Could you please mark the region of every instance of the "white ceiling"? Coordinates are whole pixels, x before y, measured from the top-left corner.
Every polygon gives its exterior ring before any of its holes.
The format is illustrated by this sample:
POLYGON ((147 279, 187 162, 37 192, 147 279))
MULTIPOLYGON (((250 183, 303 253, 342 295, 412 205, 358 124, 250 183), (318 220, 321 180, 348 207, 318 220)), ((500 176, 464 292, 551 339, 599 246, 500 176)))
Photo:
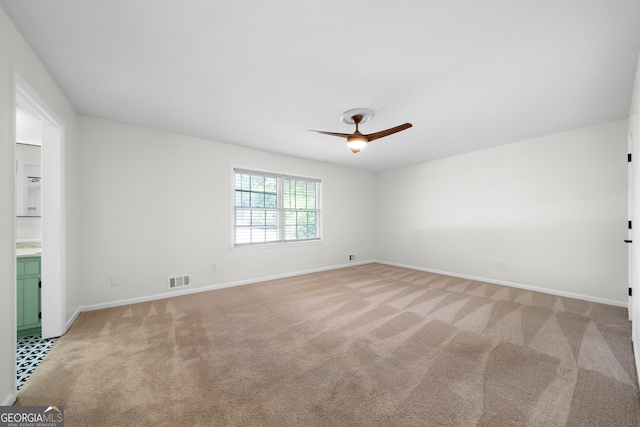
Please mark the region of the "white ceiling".
POLYGON ((272 0, 268 2, 239 0, 62 0, 36 1, 0 0, 0 4, 81 114, 363 169, 377 171, 628 117, 640 41, 640 0, 468 0, 320 1, 272 0), (347 133, 354 130, 338 120, 343 111, 359 107, 372 109, 376 115, 360 129, 367 134, 411 121, 413 128, 370 143, 360 154, 352 155, 341 138, 306 132, 315 129, 347 133))

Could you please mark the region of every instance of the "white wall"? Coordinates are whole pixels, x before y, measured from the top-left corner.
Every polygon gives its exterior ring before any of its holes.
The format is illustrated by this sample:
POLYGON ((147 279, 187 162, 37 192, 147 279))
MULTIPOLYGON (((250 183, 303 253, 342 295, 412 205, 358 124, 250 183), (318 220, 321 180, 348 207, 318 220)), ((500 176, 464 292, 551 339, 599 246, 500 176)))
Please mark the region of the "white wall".
MULTIPOLYGON (((75 124, 76 114, 64 95, 2 9, 0 9, 0 190, 2 197, 0 204, 0 296, 0 384, 0 403, 11 403, 12 395, 15 385, 15 367, 13 366, 15 342, 15 261, 13 257, 15 245, 14 237, 13 182, 14 167, 13 160, 14 142, 11 137, 13 133, 12 111, 14 107, 12 75, 14 69, 27 82, 66 125, 66 143, 65 162, 70 171, 75 168, 73 152, 75 148, 75 124)), ((79 307, 79 295, 75 273, 72 265, 67 265, 66 301, 67 317, 79 307)), ((73 212, 67 216, 67 224, 73 224, 75 212, 72 208, 76 200, 73 181, 67 180, 66 194, 67 212, 73 212)), ((76 250, 73 231, 67 234, 67 248, 70 253, 76 250)), ((73 178, 74 173, 67 174, 73 178)))
POLYGON ((18 242, 23 241, 41 241, 42 237, 41 217, 16 217, 16 239, 18 242))
POLYGON ((549 136, 382 172, 376 175, 377 194, 376 247, 378 260, 457 274, 581 295, 621 303, 627 300, 627 248, 623 241, 626 237, 627 193, 626 135, 627 127, 625 120, 549 136), (507 260, 507 269, 493 268, 494 259, 507 260))
POLYGON ((230 283, 347 264, 347 253, 356 253, 359 261, 374 259, 374 177, 371 173, 143 128, 86 117, 78 117, 79 140, 83 140, 79 150, 82 219, 79 224, 83 250, 79 260, 83 306, 167 293, 168 275, 191 274, 193 288, 230 283), (323 184, 323 243, 313 245, 247 250, 230 250, 231 166, 322 178, 323 184), (111 275, 120 275, 122 286, 111 287, 111 275), (211 263, 217 264, 217 271, 211 272, 211 263))

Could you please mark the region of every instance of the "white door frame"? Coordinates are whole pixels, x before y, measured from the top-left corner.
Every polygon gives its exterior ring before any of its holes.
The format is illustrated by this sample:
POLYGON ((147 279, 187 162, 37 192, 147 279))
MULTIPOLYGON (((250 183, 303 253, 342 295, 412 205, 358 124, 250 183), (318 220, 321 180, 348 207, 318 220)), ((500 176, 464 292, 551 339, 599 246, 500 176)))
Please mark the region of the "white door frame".
POLYGON ((632 336, 635 340, 636 299, 637 301, 636 276, 636 271, 635 267, 636 261, 635 245, 639 242, 635 242, 635 229, 640 225, 635 221, 636 179, 636 169, 635 164, 637 160, 635 152, 635 116, 629 117, 628 140, 628 152, 630 158, 628 162, 628 219, 632 225, 628 230, 628 235, 627 239, 632 242, 628 244, 628 285, 630 290, 628 300, 628 317, 632 324, 632 336))
MULTIPOLYGON (((13 69, 14 101, 12 131, 12 146, 16 142, 15 106, 19 105, 30 113, 43 124, 43 131, 41 155, 42 159, 42 273, 42 338, 49 338, 62 335, 66 332, 65 297, 66 270, 65 253, 65 169, 64 164, 65 142, 65 125, 23 78, 13 69)), ((16 214, 15 174, 13 174, 13 210, 16 214)), ((14 304, 13 329, 17 329, 15 312, 16 304, 14 304)), ((13 156, 13 163, 15 166, 15 146, 12 150, 13 156)))
POLYGON ((640 252, 634 248, 640 243, 636 241, 637 235, 635 231, 640 225, 638 218, 638 209, 637 204, 640 200, 636 193, 639 189, 638 182, 638 177, 639 169, 634 165, 637 161, 636 157, 638 140, 636 137, 637 130, 636 115, 629 116, 628 141, 629 152, 632 156, 632 161, 628 163, 628 170, 629 174, 628 183, 628 188, 629 218, 632 222, 632 227, 629 231, 628 237, 633 243, 629 244, 629 285, 632 294, 629 298, 628 313, 629 311, 629 319, 632 323, 632 340, 638 381, 640 386, 640 355, 639 351, 640 333, 640 329, 637 324, 640 319, 640 310, 639 297, 640 289, 637 285, 639 258, 640 252))

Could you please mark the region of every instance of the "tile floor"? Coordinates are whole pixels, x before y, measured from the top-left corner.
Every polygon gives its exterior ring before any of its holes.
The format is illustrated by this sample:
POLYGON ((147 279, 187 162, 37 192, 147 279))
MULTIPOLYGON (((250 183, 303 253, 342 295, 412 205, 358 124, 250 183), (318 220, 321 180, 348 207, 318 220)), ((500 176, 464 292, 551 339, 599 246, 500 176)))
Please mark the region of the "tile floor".
POLYGON ((21 337, 17 341, 17 389, 19 390, 53 346, 56 342, 58 338, 42 339, 40 335, 21 337))

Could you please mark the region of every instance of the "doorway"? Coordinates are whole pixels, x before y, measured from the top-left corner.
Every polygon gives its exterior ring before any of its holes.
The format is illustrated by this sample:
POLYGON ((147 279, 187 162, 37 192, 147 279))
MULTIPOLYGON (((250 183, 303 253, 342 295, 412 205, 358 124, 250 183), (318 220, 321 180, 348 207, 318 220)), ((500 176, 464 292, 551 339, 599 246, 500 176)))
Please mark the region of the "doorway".
MULTIPOLYGON (((13 71, 14 98, 12 139, 12 149, 14 165, 16 161, 16 112, 17 106, 26 111, 42 124, 41 173, 42 177, 41 190, 41 207, 42 211, 41 222, 42 258, 41 265, 42 289, 42 338, 58 337, 66 332, 65 307, 65 214, 64 191, 65 187, 64 164, 64 124, 31 87, 17 72, 13 71)), ((13 209, 17 213, 17 206, 14 181, 13 209)))

